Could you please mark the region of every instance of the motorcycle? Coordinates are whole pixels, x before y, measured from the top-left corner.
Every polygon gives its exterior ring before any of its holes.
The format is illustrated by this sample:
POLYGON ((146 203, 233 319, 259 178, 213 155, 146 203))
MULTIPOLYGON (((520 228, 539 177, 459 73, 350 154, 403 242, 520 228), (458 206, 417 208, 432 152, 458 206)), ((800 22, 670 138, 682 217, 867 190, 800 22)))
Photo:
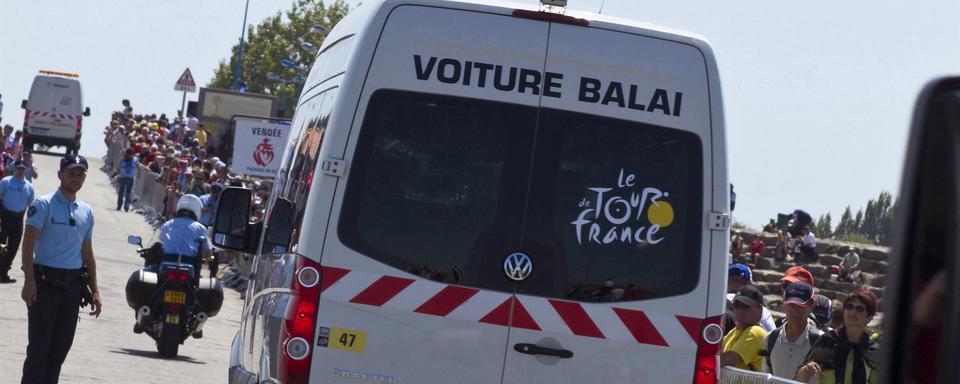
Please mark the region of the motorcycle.
POLYGON ((181 255, 164 255, 160 243, 154 243, 150 248, 143 248, 141 237, 132 235, 128 237, 128 243, 138 246, 137 252, 146 262, 148 266, 133 273, 128 280, 126 286, 126 297, 128 305, 135 311, 134 333, 145 333, 155 340, 158 352, 163 358, 175 358, 178 354, 179 347, 188 337, 202 338, 204 323, 219 312, 223 301, 223 291, 220 281, 214 276, 206 278, 200 277, 200 266, 193 262, 200 258, 191 258, 186 262, 181 255))

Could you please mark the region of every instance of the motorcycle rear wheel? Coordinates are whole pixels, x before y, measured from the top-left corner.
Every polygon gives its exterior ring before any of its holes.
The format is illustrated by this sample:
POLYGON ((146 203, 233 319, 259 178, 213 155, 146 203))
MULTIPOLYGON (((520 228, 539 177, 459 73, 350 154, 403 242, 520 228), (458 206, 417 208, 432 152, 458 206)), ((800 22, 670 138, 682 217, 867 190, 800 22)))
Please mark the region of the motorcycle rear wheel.
POLYGON ((174 324, 164 323, 162 331, 159 339, 157 342, 157 349, 161 357, 173 359, 177 357, 182 334, 181 326, 174 324))

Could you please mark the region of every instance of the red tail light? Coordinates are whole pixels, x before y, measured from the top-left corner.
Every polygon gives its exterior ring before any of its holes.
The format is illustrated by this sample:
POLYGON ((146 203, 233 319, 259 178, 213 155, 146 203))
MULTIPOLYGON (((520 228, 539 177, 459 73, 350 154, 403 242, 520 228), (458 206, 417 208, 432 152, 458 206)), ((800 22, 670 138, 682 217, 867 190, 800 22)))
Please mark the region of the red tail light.
POLYGON ((167 272, 166 279, 168 281, 187 281, 188 277, 186 273, 182 271, 174 270, 172 270, 167 272))
POLYGON ((716 384, 719 379, 719 352, 722 344, 723 330, 722 323, 723 315, 705 319, 701 322, 700 331, 697 341, 698 345, 695 364, 694 384, 716 384))
POLYGON ((319 281, 320 275, 320 264, 299 255, 297 259, 297 266, 291 285, 291 298, 286 307, 281 358, 279 364, 279 375, 282 382, 290 384, 297 383, 308 383, 317 313, 320 289, 319 281))

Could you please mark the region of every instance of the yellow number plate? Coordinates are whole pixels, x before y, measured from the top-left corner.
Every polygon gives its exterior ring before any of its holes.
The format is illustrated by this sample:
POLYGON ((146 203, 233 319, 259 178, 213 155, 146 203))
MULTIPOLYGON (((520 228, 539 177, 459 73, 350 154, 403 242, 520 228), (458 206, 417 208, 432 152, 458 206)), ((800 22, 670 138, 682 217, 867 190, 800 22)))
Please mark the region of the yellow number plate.
POLYGON ((186 300, 186 296, 185 292, 177 291, 164 291, 164 303, 181 304, 185 304, 186 300))
POLYGON ((180 320, 180 319, 179 315, 173 314, 167 314, 165 319, 166 323, 175 324, 179 324, 180 320))
POLYGON ((362 331, 342 328, 331 327, 330 330, 329 343, 329 347, 332 348, 353 352, 361 353, 364 351, 367 333, 362 331))

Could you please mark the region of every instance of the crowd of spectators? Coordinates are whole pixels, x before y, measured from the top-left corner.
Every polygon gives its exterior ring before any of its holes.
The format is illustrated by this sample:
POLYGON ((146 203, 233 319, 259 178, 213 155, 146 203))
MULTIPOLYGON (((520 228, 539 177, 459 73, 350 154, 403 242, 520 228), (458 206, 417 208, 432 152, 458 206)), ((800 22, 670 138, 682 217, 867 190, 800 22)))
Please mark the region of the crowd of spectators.
POLYGON ((723 340, 721 352, 721 365, 771 374, 775 376, 807 383, 833 384, 839 382, 862 384, 875 382, 879 335, 868 329, 867 325, 871 322, 878 309, 877 299, 869 289, 860 289, 851 293, 842 301, 832 301, 823 295, 815 294, 814 276, 802 266, 795 266, 786 270, 780 281, 782 288, 783 310, 786 316, 774 325, 769 317, 762 292, 753 284, 751 269, 745 265, 736 263, 728 267, 728 312, 725 320, 727 333, 723 340))
MULTIPOLYGON (((227 186, 240 186, 256 191, 253 195, 251 221, 260 221, 265 210, 265 202, 271 188, 270 181, 244 178, 230 173, 229 158, 224 156, 230 147, 217 145, 227 141, 221 136, 212 134, 194 116, 169 118, 164 114, 135 114, 129 100, 123 100, 121 110, 113 113, 109 124, 105 129, 105 142, 108 147, 116 148, 124 154, 118 165, 114 164, 113 174, 119 186, 117 208, 128 210, 132 199, 136 200, 136 196, 129 196, 135 179, 145 183, 159 183, 163 189, 163 205, 154 209, 158 223, 174 218, 177 201, 185 194, 197 195, 204 205, 200 222, 209 228, 213 224, 219 193, 227 186)), ((223 275, 224 285, 238 289, 242 294, 247 281, 238 270, 231 252, 217 252, 219 261, 232 268, 223 275)))
MULTIPOLYGON (((269 182, 239 178, 231 174, 228 166, 229 160, 224 157, 225 147, 214 144, 223 140, 211 140, 212 136, 196 117, 190 116, 185 118, 175 117, 171 120, 164 114, 134 114, 128 100, 124 100, 122 109, 112 114, 111 122, 105 129, 105 141, 108 146, 119 144, 125 158, 133 157, 139 165, 135 177, 160 183, 165 187, 164 206, 158 213, 163 221, 173 217, 176 203, 183 194, 193 194, 201 197, 205 204, 204 216, 200 221, 205 225, 211 225, 213 204, 216 200, 218 192, 226 186, 243 186, 256 191, 269 191, 269 182)), ((258 220, 263 211, 262 194, 258 193, 254 205, 254 220, 258 220)), ((119 176, 119 166, 113 175, 119 176)))

